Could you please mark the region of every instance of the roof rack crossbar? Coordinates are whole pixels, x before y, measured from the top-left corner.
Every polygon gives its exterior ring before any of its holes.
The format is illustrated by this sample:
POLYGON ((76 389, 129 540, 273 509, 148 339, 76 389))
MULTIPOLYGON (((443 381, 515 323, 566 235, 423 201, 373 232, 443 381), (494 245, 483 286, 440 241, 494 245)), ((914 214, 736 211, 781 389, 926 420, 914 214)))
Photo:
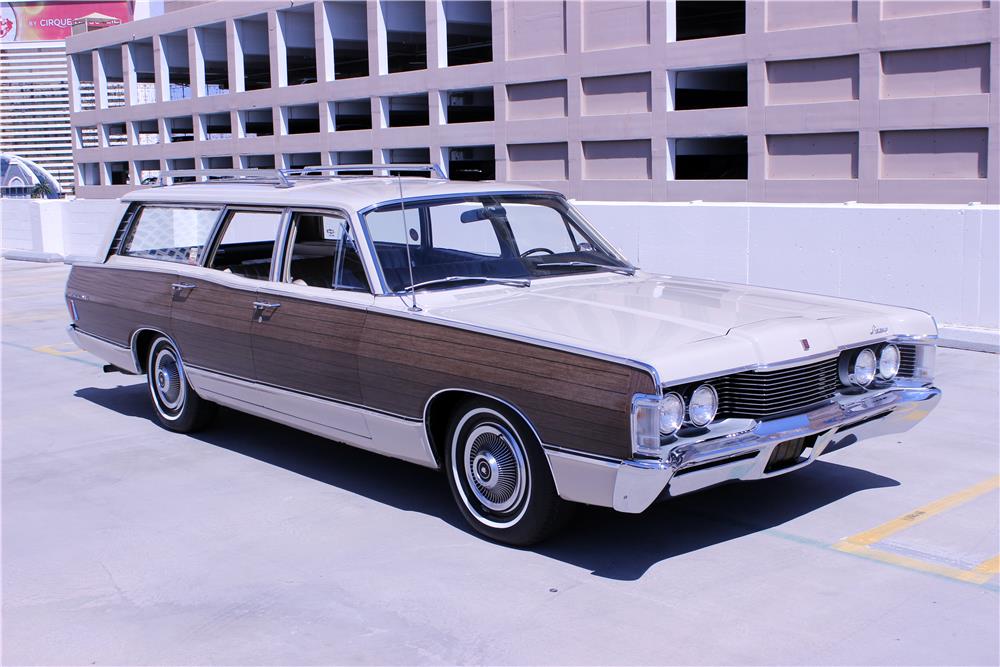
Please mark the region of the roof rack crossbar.
POLYGON ((277 170, 287 178, 293 177, 306 178, 322 177, 327 174, 335 176, 342 172, 370 171, 375 172, 381 171, 388 172, 432 172, 442 179, 448 179, 441 167, 435 163, 400 163, 398 164, 360 164, 338 165, 324 165, 282 169, 277 170))
POLYGON ((212 183, 230 183, 237 182, 273 184, 278 187, 286 188, 293 187, 297 180, 312 180, 336 178, 343 172, 386 172, 385 176, 391 176, 391 172, 430 172, 447 181, 447 176, 438 164, 400 163, 402 164, 372 164, 326 165, 276 169, 192 169, 162 170, 157 177, 157 186, 163 186, 177 182, 177 178, 188 178, 196 181, 212 183))
POLYGON ((281 170, 271 169, 207 169, 192 169, 164 170, 159 173, 157 186, 164 186, 171 182, 176 182, 176 178, 192 178, 196 180, 203 177, 207 183, 216 182, 229 183, 243 181, 251 183, 269 183, 288 188, 291 184, 281 170))

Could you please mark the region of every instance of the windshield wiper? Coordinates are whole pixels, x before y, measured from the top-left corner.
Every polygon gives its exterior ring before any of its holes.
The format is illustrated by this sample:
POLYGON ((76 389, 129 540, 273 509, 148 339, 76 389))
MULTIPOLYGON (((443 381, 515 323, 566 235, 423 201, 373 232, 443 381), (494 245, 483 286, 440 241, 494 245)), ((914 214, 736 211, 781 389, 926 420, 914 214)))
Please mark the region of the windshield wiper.
POLYGON ((597 268, 606 269, 618 273, 631 276, 635 274, 636 269, 633 267, 624 267, 591 262, 579 261, 566 261, 564 262, 545 262, 533 265, 537 268, 555 268, 559 267, 580 268, 597 268))
POLYGON ((503 284, 518 287, 526 287, 530 286, 530 280, 525 279, 507 278, 498 278, 479 276, 450 276, 421 282, 403 288, 402 292, 409 292, 426 287, 438 284, 442 284, 464 282, 478 282, 503 284))

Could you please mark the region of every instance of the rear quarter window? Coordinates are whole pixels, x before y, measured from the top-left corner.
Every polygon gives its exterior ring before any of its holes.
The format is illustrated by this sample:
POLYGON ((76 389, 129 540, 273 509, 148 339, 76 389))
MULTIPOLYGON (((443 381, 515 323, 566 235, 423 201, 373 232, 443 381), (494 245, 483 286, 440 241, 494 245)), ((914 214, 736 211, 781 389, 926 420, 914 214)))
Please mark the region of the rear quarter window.
POLYGON ((143 206, 138 211, 121 254, 129 256, 196 265, 201 263, 220 212, 222 208, 203 208, 172 206, 143 206))

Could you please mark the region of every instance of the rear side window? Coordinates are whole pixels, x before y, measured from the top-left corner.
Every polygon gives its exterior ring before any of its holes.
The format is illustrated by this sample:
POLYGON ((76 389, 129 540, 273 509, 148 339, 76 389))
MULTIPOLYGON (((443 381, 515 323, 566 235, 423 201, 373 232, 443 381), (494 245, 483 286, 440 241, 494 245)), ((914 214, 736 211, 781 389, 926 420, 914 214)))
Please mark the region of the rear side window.
POLYGON ((144 206, 139 211, 123 250, 124 255, 195 265, 200 264, 221 209, 144 206))
POLYGON ((228 214, 218 246, 210 263, 210 268, 232 273, 259 280, 268 280, 271 269, 273 252, 282 214, 277 211, 231 210, 228 214))

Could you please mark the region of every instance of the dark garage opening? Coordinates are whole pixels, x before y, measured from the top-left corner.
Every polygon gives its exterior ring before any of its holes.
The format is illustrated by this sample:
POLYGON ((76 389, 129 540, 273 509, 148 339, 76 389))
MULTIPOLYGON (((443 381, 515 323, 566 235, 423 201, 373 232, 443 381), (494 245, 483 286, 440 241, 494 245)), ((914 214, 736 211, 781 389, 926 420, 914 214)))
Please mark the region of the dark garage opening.
POLYGON ((425 4, 422 0, 384 0, 381 4, 386 28, 386 46, 388 73, 427 69, 427 50, 425 4))
POLYGON ((331 103, 334 121, 334 131, 367 130, 372 129, 371 101, 367 98, 353 100, 342 100, 331 103))
MULTIPOLYGON (((384 153, 386 164, 430 164, 430 148, 395 148, 386 150, 384 153)), ((427 172, 415 171, 400 172, 394 171, 389 171, 390 175, 394 175, 418 177, 431 177, 432 173, 429 169, 427 172)))
POLYGON ((316 133, 320 131, 319 110, 318 104, 308 104, 285 107, 282 109, 287 134, 299 134, 316 133))
POLYGON ((385 108, 388 127, 425 126, 429 124, 429 105, 427 92, 413 95, 402 95, 385 98, 385 108))
POLYGON ((747 74, 746 65, 739 66, 677 71, 675 75, 675 110, 688 110, 747 106, 747 74))
POLYGON ((107 162, 109 184, 114 185, 127 185, 130 183, 129 172, 129 166, 128 162, 107 162))
POLYGON ((715 37, 745 33, 746 13, 746 3, 742 1, 714 0, 703 1, 687 0, 676 0, 676 41, 715 37))
POLYGON ((746 180, 748 171, 747 137, 719 137, 717 138, 691 138, 675 139, 675 180, 746 180))
POLYGON ((494 93, 493 88, 480 88, 478 89, 454 90, 444 92, 444 101, 446 122, 450 124, 456 123, 485 122, 494 121, 494 93))
POLYGON ((338 2, 326 2, 326 18, 333 43, 334 79, 343 79, 369 76, 367 17, 366 2, 354 0, 338 0, 338 2))
POLYGON ((443 6, 447 27, 447 66, 456 66, 493 61, 491 3, 487 0, 445 0, 443 6))
POLYGON ((265 14, 254 17, 240 19, 235 22, 242 53, 244 73, 244 91, 271 88, 269 47, 267 18, 265 14))
POLYGON ((278 12, 278 18, 285 44, 287 85, 297 85, 315 83, 317 79, 317 71, 314 16, 312 4, 292 8, 278 12))
POLYGON ((455 147, 448 149, 448 174, 451 180, 468 181, 495 180, 496 176, 495 161, 495 146, 489 145, 487 146, 475 146, 455 147))
POLYGON ((265 109, 253 109, 239 112, 243 128, 243 136, 247 137, 266 136, 270 136, 274 134, 272 110, 269 108, 265 109))

